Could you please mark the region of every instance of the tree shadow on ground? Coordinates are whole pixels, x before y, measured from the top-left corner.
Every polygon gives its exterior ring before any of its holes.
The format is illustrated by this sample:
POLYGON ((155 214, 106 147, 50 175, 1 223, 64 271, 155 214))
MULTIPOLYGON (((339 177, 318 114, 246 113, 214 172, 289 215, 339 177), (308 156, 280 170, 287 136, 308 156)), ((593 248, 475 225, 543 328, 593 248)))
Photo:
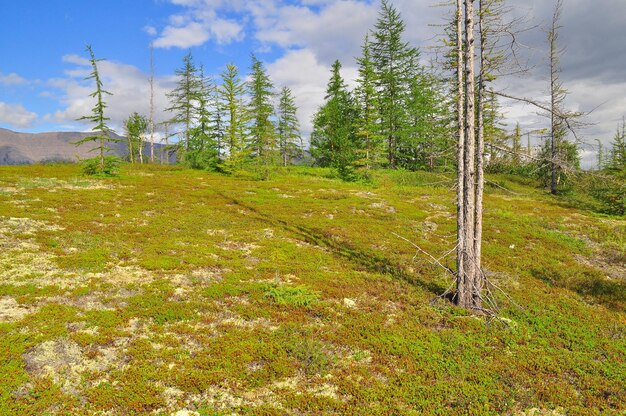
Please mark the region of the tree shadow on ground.
POLYGON ((283 229, 296 235, 307 243, 328 249, 335 256, 345 259, 369 272, 387 274, 394 278, 399 279, 426 290, 435 295, 439 295, 444 292, 446 288, 434 282, 420 279, 417 274, 411 272, 403 265, 374 252, 359 247, 344 239, 339 239, 334 235, 326 231, 300 225, 292 225, 285 221, 264 213, 234 198, 218 192, 219 195, 230 203, 255 215, 256 219, 266 223, 283 229))

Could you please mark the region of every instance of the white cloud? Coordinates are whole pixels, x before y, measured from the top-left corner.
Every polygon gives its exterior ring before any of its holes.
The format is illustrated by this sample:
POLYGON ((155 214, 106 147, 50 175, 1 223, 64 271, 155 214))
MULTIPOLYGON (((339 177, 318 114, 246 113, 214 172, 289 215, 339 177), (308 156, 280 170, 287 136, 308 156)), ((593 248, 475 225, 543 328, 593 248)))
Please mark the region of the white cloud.
MULTIPOLYGON (((298 110, 298 118, 301 124, 303 137, 308 137, 312 131, 311 121, 319 106, 323 103, 327 84, 331 75, 330 66, 319 62, 313 51, 306 49, 289 51, 281 58, 267 66, 268 72, 278 91, 283 86, 289 87, 293 92, 298 110)), ((353 84, 357 74, 356 67, 344 67, 340 73, 349 84, 353 84)))
POLYGON ((283 48, 301 47, 308 48, 313 51, 321 62, 328 64, 332 63, 335 59, 339 59, 345 64, 350 64, 354 57, 360 55, 360 46, 368 29, 372 27, 377 17, 377 6, 351 0, 345 0, 328 3, 318 11, 305 6, 285 6, 273 9, 251 8, 254 17, 257 31, 255 36, 259 41, 278 45, 283 48))
POLYGON ((0 123, 5 123, 11 126, 19 128, 27 128, 32 126, 37 119, 37 114, 26 109, 22 105, 16 104, 18 105, 0 102, 0 123))
POLYGON ((143 27, 143 31, 150 36, 156 36, 157 34, 157 30, 154 26, 148 25, 147 25, 143 27))
POLYGON ((6 86, 10 86, 23 85, 28 83, 28 81, 22 77, 15 73, 11 73, 7 74, 0 73, 0 85, 6 86))
POLYGON ((154 42, 154 46, 158 48, 167 48, 176 47, 185 49, 193 46, 197 46, 201 45, 209 39, 209 29, 205 26, 196 22, 192 22, 187 25, 182 27, 174 27, 170 26, 166 27, 159 38, 154 42))
MULTIPOLYGON (((169 24, 163 30, 154 43, 156 48, 170 48, 175 47, 184 49, 195 46, 199 46, 210 40, 214 40, 217 44, 222 45, 243 39, 243 25, 236 21, 218 16, 215 9, 220 2, 213 4, 208 0, 204 1, 190 0, 171 0, 173 4, 181 6, 187 9, 182 13, 169 16, 169 24)), ((155 35, 157 28, 152 28, 155 35)))
MULTIPOLYGON (((150 94, 149 75, 144 73, 134 66, 110 61, 99 61, 98 67, 103 83, 103 88, 114 95, 104 97, 107 104, 106 116, 110 118, 109 125, 119 134, 123 134, 123 120, 135 111, 145 115, 149 115, 149 100, 150 94)), ((76 120, 81 117, 90 114, 95 103, 94 98, 89 96, 94 90, 93 82, 83 79, 82 73, 90 70, 88 61, 76 56, 68 56, 63 59, 67 62, 73 63, 78 66, 65 72, 67 77, 48 80, 48 86, 61 91, 63 109, 45 116, 46 120, 66 125, 70 125, 77 129, 86 130, 92 128, 87 124, 76 120)), ((155 123, 170 117, 162 111, 167 105, 166 92, 172 89, 174 82, 173 77, 155 77, 155 123)))

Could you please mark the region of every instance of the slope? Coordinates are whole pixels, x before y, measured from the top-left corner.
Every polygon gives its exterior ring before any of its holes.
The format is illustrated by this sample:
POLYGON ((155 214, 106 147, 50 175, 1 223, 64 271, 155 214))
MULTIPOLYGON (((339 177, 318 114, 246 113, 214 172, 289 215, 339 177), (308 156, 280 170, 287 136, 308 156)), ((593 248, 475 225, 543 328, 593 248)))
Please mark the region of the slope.
POLYGON ((449 178, 421 173, 383 172, 370 184, 348 184, 330 178, 325 170, 296 169, 262 182, 170 167, 125 167, 122 178, 96 181, 79 177, 78 166, 0 167, 0 364, 0 414, 37 414, 47 411, 84 414, 170 413, 185 409, 203 414, 536 414, 607 414, 626 410, 626 396, 621 384, 626 373, 626 329, 624 268, 626 220, 599 216, 562 206, 540 192, 497 178, 505 189, 490 187, 486 197, 485 265, 501 310, 501 321, 472 316, 437 297, 452 283, 450 277, 400 235, 450 266, 455 231, 453 197, 449 178))

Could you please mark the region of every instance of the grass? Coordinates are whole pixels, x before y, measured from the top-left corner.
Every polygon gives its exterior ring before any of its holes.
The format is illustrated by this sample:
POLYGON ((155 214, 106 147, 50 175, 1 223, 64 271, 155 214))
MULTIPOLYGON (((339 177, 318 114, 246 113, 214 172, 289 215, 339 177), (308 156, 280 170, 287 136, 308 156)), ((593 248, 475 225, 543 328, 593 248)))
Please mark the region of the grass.
MULTIPOLYGON (((399 235, 439 258, 454 247, 455 227, 452 178, 439 174, 377 171, 367 183, 343 183, 325 169, 291 168, 275 172, 269 181, 258 181, 251 175, 229 176, 165 166, 124 166, 119 179, 85 179, 76 165, 0 167, 0 414, 171 414, 184 409, 203 415, 250 414, 276 415, 291 414, 622 414, 626 409, 626 393, 622 387, 626 372, 626 219, 577 209, 527 185, 525 181, 510 175, 493 175, 486 190, 483 262, 489 278, 503 290, 493 292, 500 304, 502 322, 473 316, 443 300, 432 301, 450 285, 451 279, 399 235)), ((452 268, 455 260, 447 255, 441 262, 452 268)))

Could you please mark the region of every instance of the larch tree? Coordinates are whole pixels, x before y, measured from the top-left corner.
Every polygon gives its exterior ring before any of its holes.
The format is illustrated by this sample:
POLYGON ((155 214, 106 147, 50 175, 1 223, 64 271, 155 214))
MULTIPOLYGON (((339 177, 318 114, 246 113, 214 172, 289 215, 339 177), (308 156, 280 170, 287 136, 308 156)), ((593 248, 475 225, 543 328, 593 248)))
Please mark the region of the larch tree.
POLYGON ((189 148, 191 134, 197 102, 197 99, 201 89, 201 81, 198 75, 198 68, 195 66, 191 52, 183 57, 183 66, 175 71, 177 78, 176 87, 166 95, 169 100, 170 106, 164 110, 173 113, 172 117, 168 122, 169 125, 182 125, 181 137, 182 145, 179 146, 183 161, 186 152, 189 148))
POLYGON ((281 89, 277 111, 278 122, 277 123, 277 130, 279 150, 282 165, 287 166, 291 164, 294 159, 302 156, 302 141, 299 124, 297 116, 297 109, 293 95, 291 91, 287 86, 281 89))
POLYGON ((122 141, 120 139, 110 136, 113 131, 108 125, 110 118, 105 116, 105 109, 108 108, 103 96, 112 94, 104 89, 101 77, 97 65, 103 59, 97 59, 94 54, 91 45, 86 45, 86 49, 90 56, 90 63, 92 67, 92 71, 86 80, 94 80, 96 89, 89 96, 96 99, 91 115, 84 116, 78 119, 90 121, 94 125, 92 130, 95 134, 87 136, 73 143, 78 146, 84 143, 93 142, 97 145, 88 151, 91 152, 98 152, 98 157, 86 160, 84 166, 84 173, 106 175, 115 173, 118 163, 118 158, 113 156, 106 156, 107 152, 115 149, 107 147, 110 142, 122 141))
POLYGON ((223 162, 222 167, 226 172, 232 172, 242 167, 246 160, 249 154, 246 144, 247 144, 248 130, 247 126, 249 117, 244 99, 244 95, 246 91, 246 83, 240 79, 238 68, 232 64, 228 64, 225 71, 221 73, 222 83, 219 89, 219 93, 224 104, 226 117, 225 122, 225 134, 224 143, 227 152, 227 156, 223 162))
POLYGON ((211 100, 214 87, 211 78, 205 75, 202 65, 199 71, 199 79, 200 83, 196 98, 196 105, 194 113, 194 126, 191 130, 189 146, 185 160, 190 167, 198 169, 214 169, 217 165, 217 151, 213 133, 211 120, 212 116, 211 100))
POLYGON ((417 59, 418 51, 403 40, 405 25, 399 13, 388 0, 382 0, 378 18, 373 31, 373 39, 371 43, 371 54, 374 67, 379 110, 378 133, 386 142, 387 158, 387 163, 390 168, 394 169, 398 167, 397 158, 398 148, 405 136, 407 123, 406 99, 410 89, 410 81, 415 76, 413 64, 417 59))
POLYGON ((215 144, 217 161, 218 165, 223 161, 224 153, 225 124, 225 107, 222 95, 220 92, 220 88, 216 86, 213 90, 211 96, 211 105, 212 109, 210 121, 212 128, 212 139, 215 144))
POLYGON ((621 124, 618 128, 613 140, 606 164, 610 170, 626 174, 626 119, 623 119, 621 124))
POLYGON ((369 34, 366 34, 362 48, 362 53, 361 57, 357 59, 358 71, 357 85, 354 95, 357 111, 356 132, 359 142, 359 157, 356 164, 367 171, 383 164, 384 160, 384 144, 378 128, 378 115, 379 109, 376 85, 376 78, 374 64, 371 53, 371 43, 369 39, 369 34))
POLYGON ((349 179, 353 176, 356 142, 355 124, 356 112, 352 98, 347 86, 340 73, 341 63, 337 60, 332 64, 331 75, 326 91, 325 102, 313 117, 313 131, 311 135, 311 154, 318 165, 335 168, 344 179, 349 179))
POLYGON ((253 155, 257 161, 264 169, 264 176, 268 177, 268 167, 274 163, 277 147, 277 140, 275 127, 271 119, 273 112, 272 100, 274 96, 273 85, 264 67, 262 62, 252 55, 252 65, 247 88, 249 97, 248 110, 250 125, 250 145, 253 155))

